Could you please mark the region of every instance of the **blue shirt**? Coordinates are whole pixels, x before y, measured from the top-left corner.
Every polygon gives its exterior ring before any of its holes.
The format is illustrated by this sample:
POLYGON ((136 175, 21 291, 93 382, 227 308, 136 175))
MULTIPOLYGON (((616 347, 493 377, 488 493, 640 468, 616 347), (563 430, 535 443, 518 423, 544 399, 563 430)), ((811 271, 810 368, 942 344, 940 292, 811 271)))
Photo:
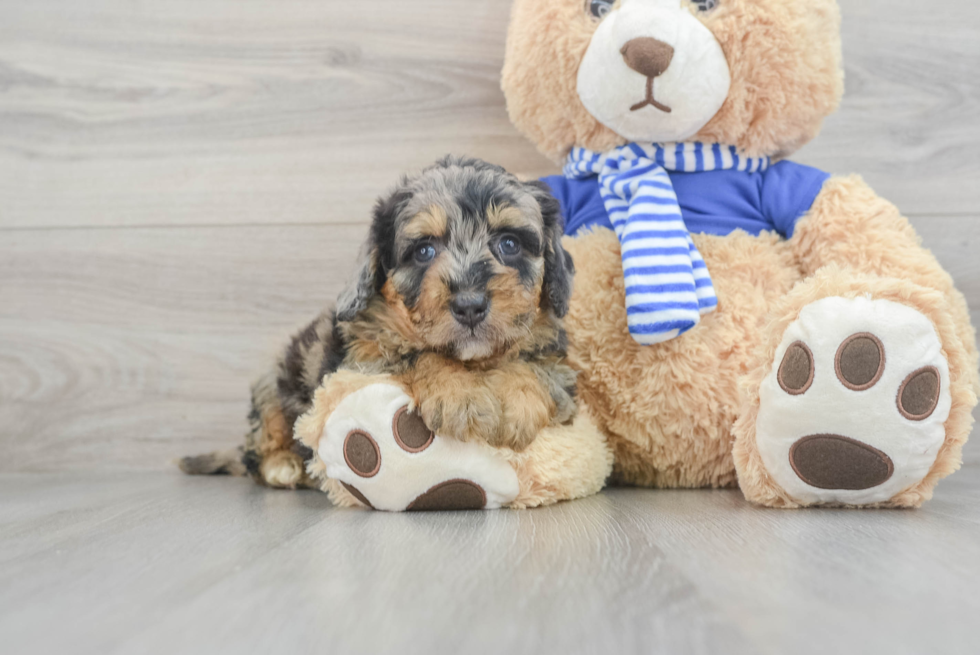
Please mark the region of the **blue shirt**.
MULTIPOLYGON (((791 238, 797 221, 808 212, 830 175, 818 169, 782 160, 760 173, 726 170, 693 173, 668 172, 689 232, 725 236, 739 228, 752 235, 773 230, 785 238, 791 238)), ((602 200, 597 176, 575 180, 560 175, 543 178, 559 201, 565 221, 565 234, 573 235, 585 228, 598 226, 613 229, 602 200)))

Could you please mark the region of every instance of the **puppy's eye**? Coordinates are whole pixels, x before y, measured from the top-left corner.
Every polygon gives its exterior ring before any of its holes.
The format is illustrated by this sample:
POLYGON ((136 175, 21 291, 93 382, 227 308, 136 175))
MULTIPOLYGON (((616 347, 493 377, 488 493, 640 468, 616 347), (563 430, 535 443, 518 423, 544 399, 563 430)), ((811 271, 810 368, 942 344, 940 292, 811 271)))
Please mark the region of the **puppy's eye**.
POLYGON ((615 0, 587 0, 587 8, 592 17, 599 20, 603 19, 612 9, 615 0))
POLYGON ((423 264, 431 262, 436 257, 436 250, 434 246, 430 244, 419 244, 414 251, 414 258, 417 263, 423 264))
POLYGON ((498 242, 498 249, 501 255, 506 258, 511 258, 521 254, 521 244, 516 238, 509 236, 505 236, 498 242))
POLYGON ((709 11, 713 9, 718 5, 720 0, 691 0, 698 8, 700 12, 705 12, 709 11))

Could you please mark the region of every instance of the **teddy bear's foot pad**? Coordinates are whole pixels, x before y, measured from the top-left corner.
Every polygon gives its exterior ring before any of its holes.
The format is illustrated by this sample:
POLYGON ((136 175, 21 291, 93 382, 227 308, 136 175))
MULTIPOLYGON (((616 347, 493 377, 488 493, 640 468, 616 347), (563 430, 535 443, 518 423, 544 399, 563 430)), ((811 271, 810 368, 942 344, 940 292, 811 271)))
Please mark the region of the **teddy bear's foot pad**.
POLYGON ((374 509, 392 511, 417 511, 494 509, 514 500, 520 491, 516 471, 498 452, 484 444, 463 442, 434 435, 417 415, 410 411, 411 400, 399 386, 388 384, 375 384, 361 389, 344 399, 326 422, 318 453, 327 467, 327 476, 340 482, 348 492, 364 505, 374 509))
POLYGON ((773 370, 762 383, 756 440, 761 457, 772 478, 800 504, 832 504, 861 505, 885 502, 923 479, 930 470, 945 439, 945 422, 950 410, 949 373, 939 337, 929 320, 911 307, 882 299, 828 297, 807 306, 786 332, 777 351, 773 370))

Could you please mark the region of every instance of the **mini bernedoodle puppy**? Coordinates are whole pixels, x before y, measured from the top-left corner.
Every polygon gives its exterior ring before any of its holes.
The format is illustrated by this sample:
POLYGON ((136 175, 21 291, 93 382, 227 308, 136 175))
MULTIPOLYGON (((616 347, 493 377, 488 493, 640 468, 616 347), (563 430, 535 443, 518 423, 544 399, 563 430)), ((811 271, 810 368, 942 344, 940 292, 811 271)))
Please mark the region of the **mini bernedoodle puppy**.
POLYGON ((425 425, 443 437, 480 441, 519 452, 528 447, 543 428, 571 423, 576 413, 575 373, 564 361, 567 340, 560 320, 567 312, 572 288, 573 262, 561 245, 563 226, 558 203, 540 181, 524 182, 500 168, 479 160, 448 157, 416 176, 404 178, 398 187, 377 202, 363 263, 352 286, 342 295, 334 312, 325 312, 292 339, 274 370, 253 385, 249 432, 243 449, 182 459, 180 467, 191 474, 246 474, 271 487, 315 486, 305 470, 314 453, 293 437, 294 422, 312 406, 314 393, 326 375, 342 370, 396 376, 411 392, 425 425))

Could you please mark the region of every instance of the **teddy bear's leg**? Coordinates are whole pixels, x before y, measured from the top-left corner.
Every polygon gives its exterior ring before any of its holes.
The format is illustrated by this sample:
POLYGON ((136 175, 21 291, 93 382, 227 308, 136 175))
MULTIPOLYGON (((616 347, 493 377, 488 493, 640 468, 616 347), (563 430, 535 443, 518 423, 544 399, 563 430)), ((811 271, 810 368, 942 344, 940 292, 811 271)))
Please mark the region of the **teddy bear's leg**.
POLYGON ((498 508, 518 497, 519 485, 515 470, 504 455, 483 442, 463 442, 437 436, 427 428, 403 384, 391 376, 342 371, 329 376, 316 392, 312 409, 296 422, 296 436, 316 453, 310 470, 335 504, 342 506, 363 506, 386 511, 476 509, 498 508))
POLYGON ((960 447, 969 433, 969 413, 975 399, 962 373, 957 378, 953 362, 947 359, 945 343, 958 340, 947 316, 942 296, 934 290, 891 279, 855 276, 854 272, 828 266, 795 289, 772 317, 775 335, 766 345, 762 366, 749 377, 743 413, 736 423, 734 454, 740 485, 747 498, 765 505, 790 507, 818 504, 916 506, 928 497, 937 479, 958 467, 960 447))
POLYGON ((586 408, 570 425, 546 428, 530 446, 520 453, 507 448, 494 448, 482 442, 465 442, 434 435, 424 424, 402 382, 393 377, 343 371, 332 375, 316 393, 313 409, 296 422, 296 436, 317 453, 309 470, 336 504, 343 506, 364 506, 391 511, 414 510, 477 509, 538 506, 599 492, 611 468, 612 458, 604 437, 595 427, 586 408))
POLYGON ((562 501, 586 497, 597 493, 604 487, 613 467, 613 453, 605 437, 595 424, 588 406, 580 405, 578 414, 570 424, 545 428, 527 449, 519 453, 508 451, 508 458, 517 471, 520 487, 519 495, 507 506, 518 509, 545 506, 562 501))
POLYGON ((743 407, 736 425, 734 453, 741 488, 749 499, 765 505, 787 507, 815 504, 908 507, 917 506, 930 497, 937 481, 959 467, 961 449, 971 430, 977 387, 976 352, 965 304, 933 257, 919 246, 915 234, 893 206, 881 200, 856 179, 840 179, 829 182, 810 215, 802 221, 791 243, 809 277, 773 307, 767 323, 770 331, 743 381, 743 407))

